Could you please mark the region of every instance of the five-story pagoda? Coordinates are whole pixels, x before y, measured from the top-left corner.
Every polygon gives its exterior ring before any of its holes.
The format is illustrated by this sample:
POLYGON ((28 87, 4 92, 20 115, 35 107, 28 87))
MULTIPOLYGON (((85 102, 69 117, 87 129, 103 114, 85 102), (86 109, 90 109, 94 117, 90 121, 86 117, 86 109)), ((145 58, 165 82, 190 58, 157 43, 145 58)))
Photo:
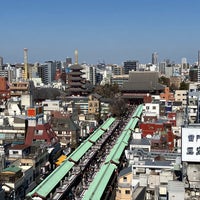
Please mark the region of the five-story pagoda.
POLYGON ((75 62, 74 64, 70 66, 70 72, 68 74, 68 94, 72 96, 83 96, 85 93, 85 84, 83 76, 82 78, 83 72, 80 70, 84 69, 78 63, 78 52, 79 51, 75 50, 75 62))

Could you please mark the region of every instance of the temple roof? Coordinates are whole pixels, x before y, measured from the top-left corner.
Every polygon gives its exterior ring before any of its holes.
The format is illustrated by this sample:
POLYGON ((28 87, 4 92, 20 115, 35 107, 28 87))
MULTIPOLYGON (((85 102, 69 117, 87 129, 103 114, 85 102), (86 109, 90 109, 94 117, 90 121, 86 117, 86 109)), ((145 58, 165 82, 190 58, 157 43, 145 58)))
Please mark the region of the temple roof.
POLYGON ((157 82, 159 77, 157 72, 139 72, 135 71, 137 72, 130 72, 129 74, 129 78, 127 82, 124 82, 124 83, 121 90, 124 91, 147 91, 164 90, 164 86, 157 82))

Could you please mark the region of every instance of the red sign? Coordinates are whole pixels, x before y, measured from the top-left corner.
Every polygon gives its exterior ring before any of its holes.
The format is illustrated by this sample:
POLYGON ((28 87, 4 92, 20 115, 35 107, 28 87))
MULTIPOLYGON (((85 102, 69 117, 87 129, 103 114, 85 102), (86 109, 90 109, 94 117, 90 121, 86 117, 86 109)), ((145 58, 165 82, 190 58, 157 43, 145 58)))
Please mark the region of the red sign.
POLYGON ((36 115, 36 109, 34 108, 28 108, 27 112, 27 116, 30 117, 35 117, 36 115))

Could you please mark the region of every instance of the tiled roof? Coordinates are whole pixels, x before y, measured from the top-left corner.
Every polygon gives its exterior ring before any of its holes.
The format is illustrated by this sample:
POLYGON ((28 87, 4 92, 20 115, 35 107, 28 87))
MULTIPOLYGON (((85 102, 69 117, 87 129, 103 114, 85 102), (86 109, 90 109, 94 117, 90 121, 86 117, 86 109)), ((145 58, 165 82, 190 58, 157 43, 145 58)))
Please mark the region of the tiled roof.
POLYGON ((54 128, 54 130, 62 130, 66 129, 71 131, 75 131, 79 129, 76 123, 74 123, 74 122, 70 117, 68 118, 53 118, 52 121, 54 128), (61 124, 65 125, 66 126, 61 126, 63 125, 61 124), (61 125, 59 125, 60 123, 61 125))
POLYGON ((73 70, 82 70, 84 68, 80 65, 78 64, 74 64, 70 66, 70 69, 73 70))
POLYGON ((101 98, 101 102, 106 103, 111 103, 113 100, 114 99, 108 98, 101 98))
POLYGON ((123 176, 132 172, 132 166, 125 168, 120 171, 119 176, 119 177, 123 176))
POLYGON ((102 97, 102 96, 96 93, 95 93, 91 95, 97 99, 103 98, 102 97))
POLYGON ((21 170, 22 169, 14 165, 12 165, 2 170, 2 172, 14 172, 15 173, 21 170))
POLYGON ((163 90, 164 88, 164 86, 158 83, 158 73, 156 72, 141 72, 135 71, 137 72, 130 72, 129 75, 129 80, 123 84, 122 89, 123 90, 139 90, 139 91, 143 90, 147 91, 148 90, 163 90))
POLYGON ((141 138, 143 139, 136 139, 132 140, 130 144, 137 145, 150 145, 150 141, 146 138, 141 138))
POLYGON ((27 148, 31 146, 29 145, 15 145, 11 147, 10 146, 9 150, 13 149, 16 150, 22 150, 27 148))

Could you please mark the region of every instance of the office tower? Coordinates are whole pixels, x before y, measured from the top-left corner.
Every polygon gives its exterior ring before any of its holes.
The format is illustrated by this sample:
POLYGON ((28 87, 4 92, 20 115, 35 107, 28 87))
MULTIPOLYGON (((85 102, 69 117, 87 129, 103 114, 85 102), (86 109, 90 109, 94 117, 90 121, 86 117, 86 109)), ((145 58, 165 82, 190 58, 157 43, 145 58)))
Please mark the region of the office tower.
POLYGON ((0 57, 0 67, 4 66, 3 65, 3 57, 0 57))
POLYGON ((72 64, 72 58, 67 57, 66 60, 66 65, 67 67, 72 64))
POLYGON ((130 71, 137 71, 139 67, 139 61, 135 60, 130 60, 125 62, 124 63, 124 74, 129 74, 130 71))
POLYGON ((154 52, 152 55, 152 64, 157 65, 158 63, 158 56, 157 52, 154 52))
POLYGON ((161 74, 165 74, 165 69, 167 65, 168 64, 164 61, 162 62, 160 62, 159 65, 159 71, 161 74))
POLYGON ((187 59, 186 58, 182 58, 181 61, 181 75, 184 75, 185 72, 187 72, 187 59))
POLYGON ((91 84, 96 85, 97 81, 96 76, 97 71, 96 66, 92 66, 87 64, 83 64, 82 66, 83 68, 82 72, 83 72, 82 78, 83 78, 89 81, 91 84))
POLYGON ((47 61, 46 63, 45 61, 45 64, 39 66, 38 69, 39 76, 42 80, 42 82, 46 85, 50 84, 53 80, 54 81, 56 73, 56 62, 51 61, 47 61))
POLYGON ((198 52, 198 72, 197 79, 199 83, 200 81, 200 49, 198 52))
POLYGON ((189 80, 192 82, 198 82, 198 66, 195 65, 195 66, 190 67, 189 74, 189 80))

